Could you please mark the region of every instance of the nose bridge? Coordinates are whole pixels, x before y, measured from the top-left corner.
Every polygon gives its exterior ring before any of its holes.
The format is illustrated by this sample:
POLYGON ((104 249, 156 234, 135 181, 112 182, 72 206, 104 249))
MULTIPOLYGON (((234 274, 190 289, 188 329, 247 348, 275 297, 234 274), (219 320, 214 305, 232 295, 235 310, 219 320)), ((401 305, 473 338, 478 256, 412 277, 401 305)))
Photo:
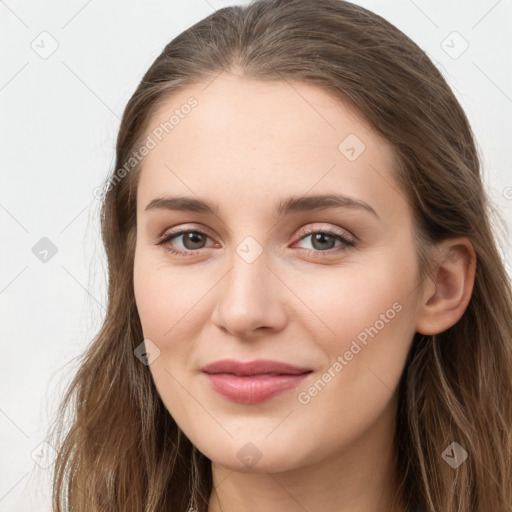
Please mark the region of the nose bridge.
POLYGON ((224 290, 224 294, 227 299, 235 300, 240 308, 255 307, 264 303, 269 290, 271 273, 268 267, 269 263, 268 250, 263 247, 255 238, 248 236, 236 246, 233 252, 231 260, 231 271, 224 290))
POLYGON ((251 331, 260 327, 278 327, 284 320, 284 310, 282 306, 282 296, 278 288, 282 285, 270 269, 271 264, 269 256, 270 252, 266 249, 253 237, 247 236, 234 248, 230 262, 231 269, 220 289, 215 317, 216 323, 229 331, 240 336, 247 336, 251 331))

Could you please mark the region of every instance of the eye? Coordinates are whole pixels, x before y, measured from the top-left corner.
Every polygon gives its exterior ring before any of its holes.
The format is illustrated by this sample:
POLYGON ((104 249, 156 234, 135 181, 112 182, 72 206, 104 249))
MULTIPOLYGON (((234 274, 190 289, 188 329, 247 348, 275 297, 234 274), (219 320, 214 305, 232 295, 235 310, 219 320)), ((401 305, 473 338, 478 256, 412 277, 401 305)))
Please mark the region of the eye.
POLYGON ((318 253, 333 252, 342 252, 347 250, 351 247, 355 246, 355 242, 342 233, 340 233, 330 229, 321 229, 323 230, 310 231, 305 234, 302 232, 302 236, 300 240, 301 241, 305 240, 311 237, 311 245, 313 249, 306 248, 309 254, 318 255, 318 253), (336 241, 341 242, 337 246, 335 245, 336 241))
POLYGON ((189 230, 181 229, 167 235, 156 244, 161 245, 164 249, 172 253, 187 256, 198 252, 205 247, 204 246, 206 239, 211 238, 205 233, 198 230, 189 230), (182 238, 183 249, 181 248, 176 248, 174 243, 171 243, 172 240, 181 238, 182 238))

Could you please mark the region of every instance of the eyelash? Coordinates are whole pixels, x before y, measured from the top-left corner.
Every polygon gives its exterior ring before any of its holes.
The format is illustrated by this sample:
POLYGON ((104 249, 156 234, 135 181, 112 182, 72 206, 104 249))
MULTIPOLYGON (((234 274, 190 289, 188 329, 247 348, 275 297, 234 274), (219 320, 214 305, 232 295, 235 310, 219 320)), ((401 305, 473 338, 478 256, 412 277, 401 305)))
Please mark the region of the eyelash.
MULTIPOLYGON (((335 231, 328 229, 324 229, 322 230, 313 230, 306 232, 302 232, 299 241, 301 241, 311 235, 318 234, 327 234, 342 242, 342 246, 335 247, 328 250, 323 251, 312 249, 304 249, 307 253, 309 255, 316 257, 320 254, 331 254, 346 251, 355 246, 354 242, 344 235, 335 231)), ((194 250, 179 250, 169 245, 169 242, 176 237, 189 233, 197 233, 203 235, 208 238, 210 238, 207 234, 200 230, 194 229, 182 229, 168 234, 156 244, 162 246, 165 251, 178 255, 188 257, 200 252, 206 248, 194 250)))

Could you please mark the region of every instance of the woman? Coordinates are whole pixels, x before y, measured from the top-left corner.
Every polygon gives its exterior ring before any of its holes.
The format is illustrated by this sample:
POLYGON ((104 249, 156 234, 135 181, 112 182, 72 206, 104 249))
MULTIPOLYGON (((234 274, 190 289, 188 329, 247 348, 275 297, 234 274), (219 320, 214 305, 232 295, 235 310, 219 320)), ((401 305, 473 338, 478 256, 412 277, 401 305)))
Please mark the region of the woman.
POLYGON ((512 302, 510 284, 494 238, 473 135, 464 112, 440 73, 417 45, 384 19, 358 6, 338 0, 262 0, 246 6, 221 9, 176 37, 150 67, 127 105, 118 136, 116 167, 106 184, 101 224, 109 267, 109 302, 106 318, 66 396, 61 415, 70 407, 73 423, 60 446, 54 482, 54 510, 93 511, 207 511, 469 512, 512 511, 511 461, 512 387, 512 302))

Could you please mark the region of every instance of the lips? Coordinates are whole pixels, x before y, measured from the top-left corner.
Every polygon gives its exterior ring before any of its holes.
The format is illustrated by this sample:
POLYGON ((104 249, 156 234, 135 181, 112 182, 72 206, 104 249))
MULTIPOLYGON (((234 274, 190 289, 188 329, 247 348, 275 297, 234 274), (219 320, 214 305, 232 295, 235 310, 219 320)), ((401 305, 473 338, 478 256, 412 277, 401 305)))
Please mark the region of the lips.
POLYGON ((252 404, 264 401, 295 387, 313 371, 308 368, 300 367, 281 362, 261 359, 248 362, 241 362, 230 359, 210 363, 201 369, 206 376, 211 388, 224 397, 239 403, 252 404))

